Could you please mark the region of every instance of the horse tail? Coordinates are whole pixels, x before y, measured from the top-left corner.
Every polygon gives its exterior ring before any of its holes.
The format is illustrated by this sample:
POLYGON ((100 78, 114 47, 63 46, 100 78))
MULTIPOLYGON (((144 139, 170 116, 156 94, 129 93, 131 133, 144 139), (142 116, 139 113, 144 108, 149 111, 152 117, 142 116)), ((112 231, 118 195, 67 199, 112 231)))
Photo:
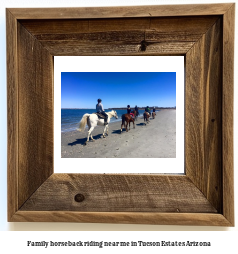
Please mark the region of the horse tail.
POLYGON ((122 125, 126 126, 125 125, 125 114, 123 114, 122 117, 122 125))
POLYGON ((89 115, 90 114, 85 113, 87 114, 84 114, 79 124, 79 128, 78 131, 84 131, 87 121, 87 119, 89 115))

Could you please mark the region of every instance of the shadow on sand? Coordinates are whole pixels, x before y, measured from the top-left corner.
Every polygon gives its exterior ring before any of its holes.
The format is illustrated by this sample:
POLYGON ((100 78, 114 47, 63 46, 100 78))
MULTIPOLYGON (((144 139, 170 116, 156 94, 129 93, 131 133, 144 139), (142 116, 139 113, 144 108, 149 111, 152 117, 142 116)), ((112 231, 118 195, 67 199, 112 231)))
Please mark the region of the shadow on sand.
POLYGON ((121 130, 119 128, 118 130, 114 130, 110 133, 115 134, 121 134, 121 130))
MULTIPOLYGON (((73 142, 67 144, 70 146, 79 145, 85 145, 85 143, 87 140, 87 138, 83 138, 81 139, 77 139, 73 142)), ((94 138, 92 139, 97 140, 101 138, 102 136, 102 134, 98 134, 98 135, 92 137, 94 138)))
POLYGON ((136 126, 144 126, 145 125, 143 121, 142 123, 136 124, 136 126))

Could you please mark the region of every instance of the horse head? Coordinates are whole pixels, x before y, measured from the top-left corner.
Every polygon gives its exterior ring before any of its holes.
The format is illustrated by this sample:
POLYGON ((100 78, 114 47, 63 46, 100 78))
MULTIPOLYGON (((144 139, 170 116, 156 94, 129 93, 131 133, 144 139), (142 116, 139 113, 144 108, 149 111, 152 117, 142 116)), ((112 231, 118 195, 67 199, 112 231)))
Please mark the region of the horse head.
POLYGON ((117 113, 114 109, 114 114, 115 114, 114 116, 117 120, 118 118, 117 113))
POLYGON ((112 110, 112 116, 113 116, 117 119, 118 119, 117 112, 114 110, 112 110))

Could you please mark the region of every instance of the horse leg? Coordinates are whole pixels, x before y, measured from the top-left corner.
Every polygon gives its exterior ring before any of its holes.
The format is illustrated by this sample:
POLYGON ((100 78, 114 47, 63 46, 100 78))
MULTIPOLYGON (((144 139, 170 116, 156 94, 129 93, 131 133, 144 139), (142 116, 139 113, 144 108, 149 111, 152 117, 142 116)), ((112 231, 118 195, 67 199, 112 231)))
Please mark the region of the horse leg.
POLYGON ((103 138, 105 138, 105 134, 107 127, 107 125, 106 125, 103 132, 103 138))
POLYGON ((129 131, 130 129, 130 120, 129 122, 129 131))
POLYGON ((126 122, 126 132, 128 132, 128 127, 127 129, 128 125, 128 122, 126 122))
POLYGON ((94 141, 92 134, 92 132, 94 129, 94 127, 90 127, 89 132, 88 130, 88 134, 87 143, 89 141, 89 137, 91 137, 91 140, 94 141))
POLYGON ((88 132, 87 139, 84 144, 85 145, 87 145, 88 140, 89 142, 90 133, 88 129, 88 132))
POLYGON ((90 136, 92 141, 96 141, 93 139, 92 132, 90 136))

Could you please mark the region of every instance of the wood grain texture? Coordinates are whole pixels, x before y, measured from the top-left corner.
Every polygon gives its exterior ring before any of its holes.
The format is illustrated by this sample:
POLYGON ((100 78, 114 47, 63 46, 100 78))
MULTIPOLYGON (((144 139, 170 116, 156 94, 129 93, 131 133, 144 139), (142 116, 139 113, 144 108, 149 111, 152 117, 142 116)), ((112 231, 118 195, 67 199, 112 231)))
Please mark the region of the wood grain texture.
POLYGON ((38 40, 53 39, 58 35, 57 39, 66 38, 69 36, 76 36, 79 34, 105 32, 139 31, 152 30, 155 34, 158 33, 164 34, 187 35, 188 37, 203 34, 215 23, 219 16, 215 15, 216 16, 180 17, 169 17, 130 18, 95 19, 78 19, 56 20, 46 20, 42 19, 38 20, 21 20, 19 21, 32 35, 37 37, 38 40))
POLYGON ((18 20, 25 19, 88 19, 114 18, 139 17, 145 17, 158 16, 162 17, 183 16, 215 15, 221 15, 225 13, 229 9, 232 4, 228 3, 222 4, 202 4, 180 5, 163 5, 139 6, 117 7, 101 7, 93 8, 95 7, 75 8, 11 8, 9 9, 12 13, 18 20))
POLYGON ((19 165, 18 174, 19 175, 18 186, 19 191, 18 198, 19 208, 53 172, 53 58, 41 45, 38 41, 25 30, 25 28, 18 24, 18 46, 19 72, 18 76, 19 80, 18 110, 19 118, 19 127, 18 132, 19 148, 18 161, 19 165))
POLYGON ((19 211, 13 216, 12 221, 19 222, 67 222, 90 223, 112 223, 135 224, 141 224, 164 225, 170 225, 211 226, 225 226, 227 227, 232 226, 223 215, 219 214, 205 213, 166 213, 144 212, 85 212, 63 211, 19 211))
POLYGON ((81 20, 40 20, 28 21, 22 20, 21 24, 53 55, 57 56, 70 55, 159 55, 179 55, 186 54, 197 40, 215 23, 218 18, 217 16, 210 16, 205 18, 201 17, 191 18, 192 17, 169 18, 147 18, 123 19, 81 20), (146 52, 141 51, 141 42, 146 40, 146 52))
POLYGON ((8 149, 7 153, 8 175, 7 173, 8 179, 8 221, 12 216, 18 209, 18 146, 18 77, 17 72, 18 68, 17 47, 17 21, 7 9, 6 13, 6 17, 7 47, 7 123, 8 127, 7 131, 8 137, 8 149))
MULTIPOLYGON (((148 55, 146 56, 153 55, 184 55, 192 47, 194 43, 190 42, 172 43, 155 43, 151 45, 146 48, 146 52, 140 50, 142 44, 138 42, 119 44, 118 42, 106 44, 97 43, 94 45, 89 45, 88 43, 80 44, 81 43, 71 41, 69 42, 64 41, 63 44, 61 41, 57 42, 58 41, 52 42, 51 41, 46 43, 44 42, 41 44, 46 47, 52 55, 59 56, 94 56, 98 55, 105 56, 125 56, 130 55, 139 56, 148 55)), ((140 38, 142 40, 144 36, 140 38)))
POLYGON ((186 54, 186 115, 185 120, 186 132, 186 140, 185 144, 186 156, 186 174, 204 194, 211 203, 218 211, 222 212, 222 122, 222 106, 221 104, 222 92, 222 22, 220 18, 209 30, 191 50, 186 54))
POLYGON ((184 176, 143 175, 115 175, 93 174, 54 174, 47 180, 43 184, 20 209, 22 211, 73 211, 104 212, 123 212, 127 211, 134 212, 173 212, 190 213, 194 212, 207 213, 215 213, 217 212, 205 197, 189 179, 188 177, 184 176), (76 202, 74 199, 77 194, 82 194, 86 199, 81 202, 76 202))
POLYGON ((223 17, 223 76, 222 99, 222 117, 223 115, 222 124, 222 137, 223 155, 222 159, 223 167, 223 202, 224 204, 223 209, 223 213, 230 222, 234 225, 234 169, 233 154, 234 150, 233 145, 233 131, 234 99, 233 100, 234 92, 234 34, 235 12, 235 4, 233 4, 231 8, 227 11, 223 17))

